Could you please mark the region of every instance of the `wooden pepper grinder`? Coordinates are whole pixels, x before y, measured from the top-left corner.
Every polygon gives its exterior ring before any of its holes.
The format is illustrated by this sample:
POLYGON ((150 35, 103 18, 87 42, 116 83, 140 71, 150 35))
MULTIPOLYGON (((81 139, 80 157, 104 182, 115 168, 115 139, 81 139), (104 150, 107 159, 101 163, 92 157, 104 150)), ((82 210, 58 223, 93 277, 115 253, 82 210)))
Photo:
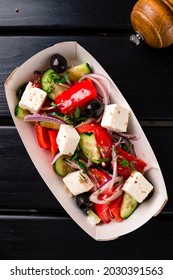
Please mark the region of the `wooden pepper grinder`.
POLYGON ((136 45, 140 43, 140 39, 142 39, 150 46, 154 48, 163 48, 168 46, 173 43, 173 0, 138 0, 134 6, 130 16, 132 25, 134 30, 136 31, 136 35, 131 35, 130 40, 134 42, 136 45))

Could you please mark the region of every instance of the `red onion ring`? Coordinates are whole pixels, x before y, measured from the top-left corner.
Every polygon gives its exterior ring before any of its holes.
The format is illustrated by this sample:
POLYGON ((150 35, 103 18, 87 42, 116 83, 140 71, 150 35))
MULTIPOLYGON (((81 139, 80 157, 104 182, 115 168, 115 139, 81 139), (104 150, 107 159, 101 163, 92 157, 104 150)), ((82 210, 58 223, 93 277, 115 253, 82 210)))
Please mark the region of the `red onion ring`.
POLYGON ((51 164, 53 165, 60 156, 62 156, 62 154, 60 152, 56 154, 53 158, 51 164))
POLYGON ((37 121, 52 122, 52 121, 58 124, 62 124, 66 123, 66 122, 56 117, 49 116, 45 115, 35 114, 30 115, 31 114, 27 115, 24 117, 24 121, 28 122, 37 121))
POLYGON ((82 81, 84 79, 88 78, 96 84, 99 90, 99 92, 103 97, 103 102, 105 105, 105 106, 109 104, 110 103, 110 99, 109 92, 107 94, 108 89, 95 78, 90 75, 92 74, 87 74, 89 75, 82 75, 82 78, 78 81, 82 81))
POLYGON ((108 189, 112 189, 110 187, 112 183, 113 179, 111 179, 102 185, 100 188, 90 195, 89 200, 95 203, 100 204, 104 204, 112 201, 121 196, 123 192, 122 187, 124 181, 123 177, 117 176, 114 181, 114 184, 117 184, 117 188, 115 190, 112 195, 105 199, 100 200, 99 197, 99 196, 102 192, 108 188, 108 189))

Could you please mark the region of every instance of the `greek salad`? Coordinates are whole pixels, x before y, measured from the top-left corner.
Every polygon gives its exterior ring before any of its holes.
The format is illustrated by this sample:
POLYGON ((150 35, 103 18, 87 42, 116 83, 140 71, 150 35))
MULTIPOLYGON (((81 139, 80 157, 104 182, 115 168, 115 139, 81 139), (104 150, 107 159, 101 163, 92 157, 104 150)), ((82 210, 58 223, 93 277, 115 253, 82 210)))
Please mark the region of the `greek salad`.
POLYGON ((85 213, 92 224, 107 223, 114 221, 121 222, 129 217, 141 203, 150 197, 154 189, 153 185, 146 179, 145 172, 148 167, 146 162, 136 156, 134 143, 137 136, 129 133, 128 129, 130 114, 130 109, 115 103, 111 103, 110 96, 110 82, 108 78, 100 74, 93 72, 92 67, 89 63, 85 62, 81 64, 68 66, 66 58, 60 54, 54 54, 50 59, 50 64, 49 68, 42 72, 36 71, 34 80, 22 85, 17 91, 18 103, 15 108, 15 116, 25 122, 29 122, 34 128, 39 147, 50 151, 52 158, 50 164, 57 175, 61 177, 69 192, 76 201, 76 205, 85 213))

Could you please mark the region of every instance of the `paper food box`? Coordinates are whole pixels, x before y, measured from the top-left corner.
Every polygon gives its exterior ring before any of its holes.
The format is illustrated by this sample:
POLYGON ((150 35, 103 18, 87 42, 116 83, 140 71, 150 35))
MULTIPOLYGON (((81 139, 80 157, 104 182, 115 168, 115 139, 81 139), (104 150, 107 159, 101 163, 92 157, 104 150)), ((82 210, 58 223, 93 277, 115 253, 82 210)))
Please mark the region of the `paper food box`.
MULTIPOLYGON (((133 112, 123 96, 117 87, 106 72, 99 63, 95 60, 93 56, 89 53, 81 46, 76 42, 62 42, 43 50, 32 57, 14 71, 8 78, 5 83, 5 92, 10 112, 16 127, 24 145, 31 159, 42 178, 50 190, 65 210, 78 225, 89 235, 96 240, 113 240, 120 236, 124 235, 133 231, 140 227, 150 219, 158 214, 163 208, 167 200, 167 193, 163 177, 159 165, 152 149, 142 129, 133 112), (104 76, 109 82, 111 102, 130 110, 130 114, 128 128, 128 132, 138 136, 136 140, 130 140, 134 145, 137 157, 145 161, 150 168, 146 171, 145 175, 147 179, 154 187, 154 192, 150 198, 142 202, 133 213, 131 216, 121 222, 117 222, 114 218, 110 223, 101 223, 94 225, 92 224, 85 213, 79 209, 76 205, 75 197, 69 194, 70 193, 63 182, 62 178, 57 175, 54 171, 51 164, 52 156, 50 151, 40 148, 36 139, 34 125, 24 121, 15 117, 14 113, 16 104, 19 102, 16 96, 17 89, 23 84, 27 83, 35 78, 35 71, 44 71, 50 67, 50 60, 51 56, 58 53, 65 57, 68 63, 68 66, 80 64, 85 62, 89 63, 93 70, 93 73, 97 73, 104 76)), ((100 82, 104 83, 104 79, 100 82)))

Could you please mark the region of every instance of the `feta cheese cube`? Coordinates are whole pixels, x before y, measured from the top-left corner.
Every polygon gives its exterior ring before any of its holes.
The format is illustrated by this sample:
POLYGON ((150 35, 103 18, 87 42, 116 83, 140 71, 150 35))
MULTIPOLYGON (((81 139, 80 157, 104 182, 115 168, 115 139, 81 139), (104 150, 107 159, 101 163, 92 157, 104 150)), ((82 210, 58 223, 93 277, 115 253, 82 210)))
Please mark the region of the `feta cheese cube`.
POLYGON ((148 181, 140 172, 136 171, 135 170, 127 180, 122 188, 122 189, 134 198, 137 202, 141 203, 148 195, 153 189, 153 187, 148 181))
POLYGON ((33 87, 31 82, 29 82, 25 90, 19 103, 19 107, 20 107, 29 111, 32 113, 37 113, 41 108, 46 98, 47 94, 46 92, 38 88, 34 87, 33 87))
POLYGON ((127 130, 128 123, 129 119, 130 110, 119 105, 115 104, 108 104, 110 105, 106 105, 105 108, 102 119, 101 124, 101 126, 113 131, 122 132, 126 132, 127 130))
POLYGON ((65 184, 71 193, 75 196, 84 192, 86 192, 90 190, 94 185, 93 183, 87 174, 82 170, 77 170, 79 171, 75 171, 68 174, 63 178, 63 180, 65 184))
POLYGON ((56 140, 57 144, 59 148, 60 153, 66 155, 72 155, 76 149, 80 139, 80 137, 78 133, 75 128, 72 125, 62 124, 61 123, 60 127, 56 140))

